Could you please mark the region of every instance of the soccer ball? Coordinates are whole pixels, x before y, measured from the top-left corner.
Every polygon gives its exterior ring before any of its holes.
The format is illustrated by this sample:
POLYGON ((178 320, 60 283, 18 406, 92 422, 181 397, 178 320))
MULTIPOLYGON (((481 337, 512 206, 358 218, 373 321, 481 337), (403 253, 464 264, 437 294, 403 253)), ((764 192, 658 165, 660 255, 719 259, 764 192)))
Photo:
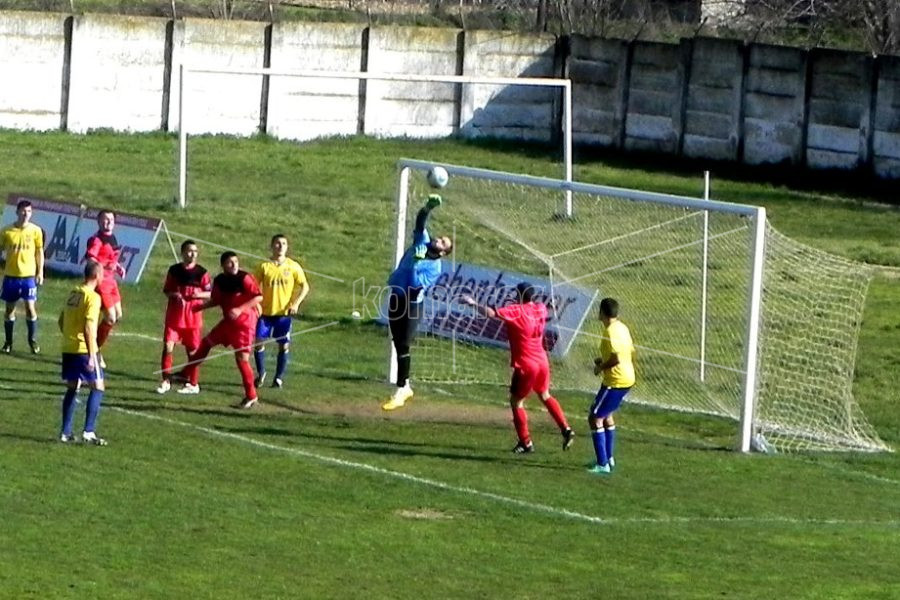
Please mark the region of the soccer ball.
POLYGON ((445 187, 449 180, 449 176, 446 170, 443 167, 437 166, 430 169, 427 175, 427 180, 430 186, 437 189, 445 187))

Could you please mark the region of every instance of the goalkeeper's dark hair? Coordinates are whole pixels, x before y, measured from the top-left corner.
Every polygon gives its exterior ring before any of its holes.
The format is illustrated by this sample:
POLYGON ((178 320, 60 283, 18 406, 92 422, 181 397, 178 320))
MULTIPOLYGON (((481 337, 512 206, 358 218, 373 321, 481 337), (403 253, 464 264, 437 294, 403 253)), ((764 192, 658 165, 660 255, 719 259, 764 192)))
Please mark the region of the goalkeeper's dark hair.
POLYGON ((520 301, 524 303, 532 302, 536 292, 535 287, 531 283, 527 282, 520 282, 516 287, 520 301))
POLYGON ((186 239, 181 245, 180 248, 180 252, 184 252, 189 245, 192 245, 197 246, 197 244, 195 241, 190 239, 186 239))
POLYGON ((220 266, 224 266, 225 262, 232 258, 236 258, 239 256, 233 251, 226 251, 221 254, 220 259, 220 266))
POLYGON ((617 318, 619 313, 619 303, 614 298, 603 298, 600 303, 600 316, 606 318, 617 318))

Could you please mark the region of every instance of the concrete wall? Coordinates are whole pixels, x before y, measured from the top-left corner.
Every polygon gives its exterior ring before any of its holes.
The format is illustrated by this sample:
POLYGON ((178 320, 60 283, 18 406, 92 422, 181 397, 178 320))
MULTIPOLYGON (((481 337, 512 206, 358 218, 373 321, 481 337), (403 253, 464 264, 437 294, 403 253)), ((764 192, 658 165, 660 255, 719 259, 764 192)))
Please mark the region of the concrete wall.
POLYGON ((803 154, 806 72, 806 53, 800 49, 765 45, 754 45, 749 48, 749 64, 745 82, 743 158, 745 163, 754 165, 776 163, 800 163, 803 154))
MULTIPOLYGON (((179 129, 179 67, 183 62, 194 67, 305 70, 509 77, 569 77, 573 83, 573 135, 576 143, 718 160, 857 170, 900 179, 900 57, 871 57, 858 53, 819 51, 701 38, 670 44, 503 32, 390 27, 368 28, 352 24, 266 23, 194 19, 181 21, 89 15, 74 17, 46 13, 0 12, 0 127, 85 131, 95 128, 141 131, 179 129)), ((280 138, 303 140, 321 136, 363 133, 379 136, 434 137, 452 135, 555 142, 561 127, 561 92, 557 89, 508 86, 193 73, 185 83, 188 132, 250 135, 263 131, 280 138)))
POLYGON ((880 177, 900 179, 900 57, 879 57, 878 62, 877 90, 875 104, 875 113, 873 121, 872 158, 875 171, 880 177))
POLYGON ((99 15, 75 16, 72 37, 71 72, 69 102, 69 130, 82 133, 95 128, 110 128, 126 131, 153 131, 162 128, 167 19, 159 19, 99 15))
POLYGON ((573 110, 573 141, 577 143, 607 146, 621 146, 625 116, 624 98, 627 85, 629 54, 628 45, 625 41, 574 36, 570 39, 570 52, 567 64, 567 76, 572 80, 573 110))
MULTIPOLYGON (((458 84, 369 80, 366 85, 365 119, 364 130, 366 134, 382 137, 408 136, 413 137, 441 137, 453 134, 458 127, 458 84)), ((458 39, 461 32, 453 29, 393 27, 374 27, 369 30, 368 72, 392 74, 428 74, 459 75, 459 58, 458 39)))
MULTIPOLYGON (((460 114, 460 129, 463 136, 470 137, 510 138, 537 141, 549 141, 556 135, 561 94, 558 89, 515 86, 500 86, 481 84, 463 85, 460 114)), ((463 65, 463 75, 482 77, 560 77, 562 72, 562 62, 557 57, 557 41, 555 36, 544 34, 525 35, 508 32, 486 31, 466 32, 463 65)))
MULTIPOLYGON (((195 68, 199 67, 259 69, 263 68, 266 24, 258 22, 187 19, 175 23, 172 52, 172 82, 169 121, 171 129, 179 129, 178 111, 179 95, 177 80, 182 63, 195 68)), ((262 87, 263 79, 262 75, 234 75, 190 73, 184 85, 187 129, 189 134, 216 133, 248 136, 258 132, 261 125, 262 87)))
MULTIPOLYGON (((357 79, 316 79, 276 76, 269 79, 267 132, 277 138, 304 140, 330 135, 352 135, 361 131, 361 108, 360 89, 364 88, 357 79)), ((271 69, 285 71, 330 71, 359 72, 363 67, 363 47, 365 28, 354 24, 277 23, 273 26, 271 42, 271 69)))
POLYGON ((733 160, 737 159, 742 88, 743 54, 741 43, 735 40, 701 38, 692 41, 690 48, 688 86, 685 101, 684 129, 682 143, 682 153, 687 157, 708 158, 720 160, 733 160))
POLYGON ((677 45, 648 42, 638 42, 634 44, 629 83, 624 145, 626 149, 670 153, 676 153, 682 131, 682 106, 685 76, 682 55, 683 49, 677 45))
POLYGON ((867 140, 870 121, 870 105, 872 93, 873 60, 869 55, 834 51, 815 51, 809 54, 810 82, 808 100, 806 155, 807 165, 813 168, 828 168, 851 169, 868 162, 867 140))
POLYGON ((49 13, 17 12, 0 12, 0 127, 18 129, 48 130, 61 128, 63 92, 65 45, 65 15, 49 13))

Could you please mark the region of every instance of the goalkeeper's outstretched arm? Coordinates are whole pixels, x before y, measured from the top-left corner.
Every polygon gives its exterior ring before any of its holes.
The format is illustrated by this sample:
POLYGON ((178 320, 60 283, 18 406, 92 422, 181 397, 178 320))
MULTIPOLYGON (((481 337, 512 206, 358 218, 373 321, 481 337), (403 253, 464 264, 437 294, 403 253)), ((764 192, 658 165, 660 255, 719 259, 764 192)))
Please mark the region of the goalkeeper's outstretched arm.
POLYGON ((416 234, 424 231, 426 227, 428 218, 430 214, 431 210, 441 205, 442 201, 441 197, 436 194, 430 194, 426 203, 419 211, 416 218, 415 229, 416 234))

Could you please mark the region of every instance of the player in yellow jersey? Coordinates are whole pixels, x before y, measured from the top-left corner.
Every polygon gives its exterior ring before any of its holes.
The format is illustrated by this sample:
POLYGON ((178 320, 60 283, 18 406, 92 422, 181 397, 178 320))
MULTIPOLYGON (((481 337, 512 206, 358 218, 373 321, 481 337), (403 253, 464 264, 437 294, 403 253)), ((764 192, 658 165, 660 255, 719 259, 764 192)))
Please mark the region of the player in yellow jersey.
POLYGON ((107 442, 96 435, 95 428, 104 391, 104 375, 98 359, 97 331, 101 308, 101 299, 96 290, 103 277, 103 268, 98 262, 88 261, 84 269, 84 282, 70 291, 64 308, 59 317, 59 327, 62 333, 62 378, 67 385, 62 404, 62 426, 59 440, 64 443, 76 441, 73 431, 73 422, 77 395, 80 384, 85 382, 91 389, 87 400, 85 424, 82 439, 85 443, 103 446, 107 442))
POLYGON ((40 350, 36 340, 37 316, 35 304, 37 297, 37 287, 43 283, 44 271, 44 257, 43 232, 41 228, 30 222, 33 210, 31 202, 22 199, 17 205, 16 210, 17 220, 0 231, 0 249, 5 254, 6 267, 0 297, 6 303, 4 327, 5 339, 1 352, 9 354, 12 348, 16 309, 16 305, 19 300, 24 300, 26 312, 28 340, 32 353, 37 354, 40 350))
POLYGON ((609 474, 616 463, 613 456, 615 433, 615 423, 612 415, 619 407, 635 383, 635 373, 633 361, 634 347, 629 328, 618 319, 619 305, 614 298, 604 298, 600 304, 599 316, 604 328, 600 345, 600 356, 595 360, 594 374, 602 377, 602 384, 590 409, 588 418, 597 462, 588 469, 593 474, 609 474))
POLYGON ((276 370, 272 386, 278 388, 282 387, 290 349, 290 334, 293 315, 297 314, 299 307, 309 292, 309 286, 304 271, 297 262, 287 256, 289 242, 284 234, 275 234, 271 240, 271 258, 259 265, 254 273, 263 295, 263 299, 260 305, 261 316, 257 324, 256 335, 255 362, 257 371, 256 386, 261 386, 266 378, 264 341, 274 336, 279 346, 276 370))

